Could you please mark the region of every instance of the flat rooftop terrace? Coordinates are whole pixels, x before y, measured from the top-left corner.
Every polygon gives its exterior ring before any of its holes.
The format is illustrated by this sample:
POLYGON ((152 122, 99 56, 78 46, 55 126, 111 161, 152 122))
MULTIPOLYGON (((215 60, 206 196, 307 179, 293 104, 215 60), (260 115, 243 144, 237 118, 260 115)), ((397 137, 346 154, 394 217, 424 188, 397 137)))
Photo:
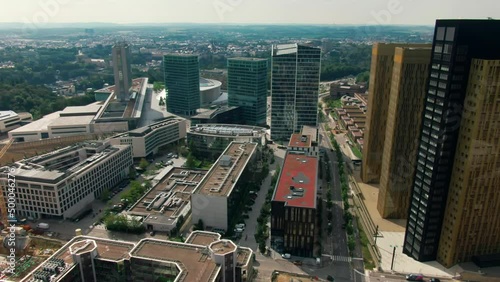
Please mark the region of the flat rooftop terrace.
POLYGON ((129 253, 135 245, 133 243, 129 243, 122 241, 109 240, 105 239, 90 237, 86 237, 80 236, 76 237, 57 252, 55 256, 56 258, 63 259, 66 263, 73 264, 72 254, 70 250, 85 246, 86 241, 92 242, 95 244, 90 244, 85 248, 81 249, 78 253, 83 253, 91 250, 95 246, 97 246, 98 258, 115 261, 119 261, 123 259, 130 259, 129 253))
POLYGON ((224 196, 226 197, 230 195, 241 174, 245 168, 253 154, 258 144, 254 143, 232 142, 230 144, 222 154, 199 185, 196 192, 200 194, 216 196, 224 196))
POLYGON ((311 136, 303 134, 292 134, 289 143, 288 147, 297 147, 310 148, 312 143, 311 136))
POLYGON ((217 274, 220 269, 210 257, 209 253, 203 253, 201 246, 175 242, 164 241, 153 239, 142 239, 137 245, 137 247, 132 250, 131 255, 135 257, 141 257, 149 259, 153 259, 166 262, 175 262, 179 264, 183 272, 179 280, 177 281, 210 281, 217 274))
POLYGON ((171 192, 179 197, 189 201, 189 195, 193 193, 196 187, 206 174, 208 170, 191 170, 183 168, 175 167, 167 173, 158 184, 153 187, 146 195, 137 202, 134 205, 129 211, 128 213, 140 215, 155 214, 165 216, 169 216, 173 214, 173 211, 166 210, 165 213, 160 213, 154 209, 148 211, 146 206, 142 203, 147 202, 152 202, 156 197, 162 193, 166 193, 171 192))
POLYGON ((297 154, 287 153, 278 182, 278 186, 275 191, 273 197, 273 201, 285 202, 285 206, 289 206, 305 208, 316 208, 316 195, 318 164, 318 159, 314 157, 297 154))
POLYGON ((190 236, 184 241, 188 244, 191 244, 207 246, 211 244, 212 242, 217 241, 221 238, 221 235, 216 233, 200 231, 195 231, 190 234, 190 236))

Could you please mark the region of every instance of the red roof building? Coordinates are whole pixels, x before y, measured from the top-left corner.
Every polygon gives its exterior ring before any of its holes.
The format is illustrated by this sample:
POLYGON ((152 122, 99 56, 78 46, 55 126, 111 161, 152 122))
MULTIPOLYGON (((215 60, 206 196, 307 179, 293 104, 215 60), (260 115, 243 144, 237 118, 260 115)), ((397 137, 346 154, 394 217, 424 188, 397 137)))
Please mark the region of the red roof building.
POLYGON ((273 197, 271 205, 271 240, 278 244, 278 249, 282 248, 284 252, 299 256, 312 257, 315 237, 317 194, 318 178, 318 158, 296 153, 291 151, 287 153, 273 197))

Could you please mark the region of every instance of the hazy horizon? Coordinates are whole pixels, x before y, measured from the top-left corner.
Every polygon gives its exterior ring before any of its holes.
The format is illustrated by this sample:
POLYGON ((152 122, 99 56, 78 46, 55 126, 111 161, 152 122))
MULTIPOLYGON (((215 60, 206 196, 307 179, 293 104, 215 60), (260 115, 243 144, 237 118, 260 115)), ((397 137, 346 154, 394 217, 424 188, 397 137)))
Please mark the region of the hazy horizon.
POLYGON ((58 24, 120 24, 124 25, 171 24, 240 24, 253 25, 258 24, 283 25, 290 24, 313 25, 424 25, 429 26, 434 25, 436 19, 457 18, 485 19, 489 17, 500 18, 500 0, 485 0, 457 3, 453 0, 432 1, 426 0, 306 0, 189 0, 146 0, 141 2, 126 0, 20 0, 15 2, 3 2, 0 23, 13 23, 34 24, 40 27, 47 23, 58 24))

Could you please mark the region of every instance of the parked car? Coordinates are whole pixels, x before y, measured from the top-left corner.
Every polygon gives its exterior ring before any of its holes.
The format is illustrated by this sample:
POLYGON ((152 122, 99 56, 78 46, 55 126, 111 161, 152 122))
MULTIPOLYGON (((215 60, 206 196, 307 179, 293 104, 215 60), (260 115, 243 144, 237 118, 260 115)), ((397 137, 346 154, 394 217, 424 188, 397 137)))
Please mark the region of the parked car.
POLYGON ((406 280, 411 281, 423 281, 423 275, 421 274, 415 274, 411 273, 413 274, 409 274, 406 276, 406 280))
POLYGON ((440 279, 436 278, 432 278, 431 277, 430 282, 440 282, 440 279))
POLYGON ((283 253, 285 254, 282 254, 282 258, 286 259, 290 259, 291 258, 291 254, 287 253, 283 253))
POLYGON ((245 229, 246 225, 243 223, 239 223, 241 224, 237 224, 236 223, 235 228, 238 228, 245 229))
POLYGON ((297 260, 293 262, 295 265, 300 266, 304 263, 301 262, 303 261, 297 260))
POLYGON ((178 157, 177 153, 176 155, 175 153, 172 157, 177 159, 178 157))
POLYGON ((167 156, 167 158, 169 158, 173 157, 173 153, 168 153, 167 156))

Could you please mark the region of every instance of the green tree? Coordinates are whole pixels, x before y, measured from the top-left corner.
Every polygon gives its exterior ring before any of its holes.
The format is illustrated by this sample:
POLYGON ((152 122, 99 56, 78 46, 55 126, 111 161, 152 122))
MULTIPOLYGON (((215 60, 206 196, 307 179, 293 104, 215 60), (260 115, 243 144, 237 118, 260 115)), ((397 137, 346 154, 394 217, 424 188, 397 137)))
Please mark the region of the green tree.
POLYGON ((265 240, 264 242, 263 240, 259 242, 259 251, 263 254, 267 253, 266 252, 266 245, 265 240))
POLYGON ((355 248, 356 243, 354 238, 352 235, 348 237, 348 243, 347 243, 349 251, 352 252, 355 248))
POLYGON ((111 194, 109 190, 110 189, 104 189, 100 196, 100 200, 104 202, 108 201, 110 198, 111 194))
POLYGON ((139 166, 142 170, 146 170, 149 165, 150 165, 148 161, 146 159, 142 158, 140 161, 139 166))
POLYGON ((196 161, 194 157, 190 152, 186 160, 185 167, 191 169, 197 168, 196 167, 196 161))

